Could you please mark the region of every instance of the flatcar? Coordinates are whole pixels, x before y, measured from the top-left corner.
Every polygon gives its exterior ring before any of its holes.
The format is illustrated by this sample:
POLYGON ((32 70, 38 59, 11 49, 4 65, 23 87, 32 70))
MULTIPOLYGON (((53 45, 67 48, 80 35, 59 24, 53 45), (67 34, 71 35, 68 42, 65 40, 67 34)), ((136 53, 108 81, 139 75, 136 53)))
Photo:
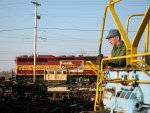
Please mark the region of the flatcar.
MULTIPOLYGON (((36 80, 43 80, 58 81, 62 81, 62 80, 68 83, 70 83, 72 80, 75 84, 75 82, 80 81, 90 81, 91 83, 94 81, 96 81, 96 75, 92 70, 86 63, 86 61, 90 61, 94 64, 97 65, 96 62, 97 57, 95 56, 85 56, 81 55, 77 56, 68 56, 62 55, 64 56, 43 55, 37 55, 36 58, 36 80), (48 76, 43 76, 46 75, 48 76), (50 75, 52 76, 49 76, 50 75)), ((17 82, 18 81, 23 80, 27 80, 27 79, 31 81, 33 77, 34 61, 34 56, 32 55, 30 56, 25 55, 21 56, 17 56, 15 59, 16 69, 15 73, 17 82)))

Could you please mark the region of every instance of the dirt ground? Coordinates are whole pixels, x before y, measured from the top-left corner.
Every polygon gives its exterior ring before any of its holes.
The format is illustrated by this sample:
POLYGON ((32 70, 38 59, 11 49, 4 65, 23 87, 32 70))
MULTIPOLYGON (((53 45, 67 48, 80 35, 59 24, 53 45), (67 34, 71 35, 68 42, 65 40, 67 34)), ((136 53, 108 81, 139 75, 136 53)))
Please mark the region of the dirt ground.
POLYGON ((93 111, 93 102, 87 101, 83 101, 76 99, 70 99, 55 101, 49 100, 46 98, 37 98, 33 99, 29 98, 9 98, 11 97, 3 98, 1 96, 0 101, 0 107, 1 113, 78 113, 82 111, 93 111))

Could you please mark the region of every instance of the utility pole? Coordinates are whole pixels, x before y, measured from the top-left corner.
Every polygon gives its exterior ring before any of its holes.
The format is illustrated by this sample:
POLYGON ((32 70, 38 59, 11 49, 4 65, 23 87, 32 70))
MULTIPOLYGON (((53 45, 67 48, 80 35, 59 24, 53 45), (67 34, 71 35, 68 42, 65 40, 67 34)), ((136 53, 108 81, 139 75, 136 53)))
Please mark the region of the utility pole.
POLYGON ((31 2, 34 4, 35 8, 35 21, 34 34, 34 64, 33 77, 33 83, 35 83, 36 79, 36 56, 37 42, 37 19, 40 19, 40 15, 39 17, 37 13, 37 7, 41 4, 38 4, 38 0, 33 1, 35 2, 31 2))

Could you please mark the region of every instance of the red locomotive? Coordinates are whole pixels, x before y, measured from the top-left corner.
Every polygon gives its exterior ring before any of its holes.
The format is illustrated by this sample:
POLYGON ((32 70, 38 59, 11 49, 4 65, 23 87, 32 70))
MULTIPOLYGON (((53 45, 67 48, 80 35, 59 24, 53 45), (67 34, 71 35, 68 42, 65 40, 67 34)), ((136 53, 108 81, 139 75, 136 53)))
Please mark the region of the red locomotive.
MULTIPOLYGON (((62 56, 44 55, 37 55, 36 60, 36 79, 40 79, 51 80, 59 81, 60 80, 70 80, 70 78, 74 78, 74 81, 77 78, 84 78, 88 79, 93 80, 93 78, 97 78, 95 74, 85 62, 87 61, 91 61, 92 63, 96 64, 96 56, 82 56, 84 55, 76 56, 62 56), (44 78, 44 75, 51 75, 49 76, 45 76, 44 78), (51 76, 52 75, 54 76, 51 76)), ((27 78, 31 78, 33 77, 34 61, 34 56, 30 56, 24 55, 25 56, 20 56, 16 57, 15 61, 16 63, 16 79, 18 80, 27 78)))

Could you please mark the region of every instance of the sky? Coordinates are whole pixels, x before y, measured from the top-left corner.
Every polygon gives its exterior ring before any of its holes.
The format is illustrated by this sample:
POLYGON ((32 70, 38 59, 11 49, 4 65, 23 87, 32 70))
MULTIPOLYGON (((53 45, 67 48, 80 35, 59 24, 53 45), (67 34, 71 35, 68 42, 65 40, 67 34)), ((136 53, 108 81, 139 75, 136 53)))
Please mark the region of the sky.
MULTIPOLYGON (((38 20, 37 41, 37 54, 52 55, 58 56, 61 55, 73 55, 77 56, 79 55, 92 56, 98 55, 99 41, 102 28, 102 23, 104 8, 109 1, 110 0, 38 0, 38 3, 41 4, 38 8, 38 14, 42 18, 38 20)), ((22 55, 29 55, 29 56, 34 54, 34 6, 31 0, 1 0, 0 5, 0 66, 0 71, 15 69, 15 57, 22 55)), ((134 13, 144 13, 150 3, 150 0, 123 0, 116 4, 115 7, 117 13, 125 29, 127 17, 134 13)), ((131 22, 129 29, 129 33, 131 42, 141 21, 143 17, 135 17, 131 22)), ((116 28, 116 27, 108 10, 105 27, 104 38, 105 38, 111 28, 116 28)), ((112 48, 108 42, 108 41, 104 39, 102 50, 103 55, 108 55, 112 48)), ((141 47, 144 48, 142 45, 141 43, 141 47)))

